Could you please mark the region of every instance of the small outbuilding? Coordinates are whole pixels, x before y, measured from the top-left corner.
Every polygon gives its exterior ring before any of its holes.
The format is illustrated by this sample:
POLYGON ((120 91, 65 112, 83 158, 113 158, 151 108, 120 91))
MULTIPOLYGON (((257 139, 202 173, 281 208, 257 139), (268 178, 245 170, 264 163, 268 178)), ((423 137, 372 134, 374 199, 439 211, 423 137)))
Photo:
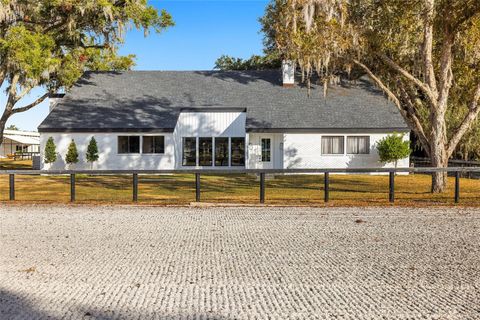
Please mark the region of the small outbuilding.
POLYGON ((0 158, 30 159, 34 156, 40 154, 40 134, 37 132, 26 131, 16 130, 4 130, 4 137, 2 142, 0 146, 0 158))

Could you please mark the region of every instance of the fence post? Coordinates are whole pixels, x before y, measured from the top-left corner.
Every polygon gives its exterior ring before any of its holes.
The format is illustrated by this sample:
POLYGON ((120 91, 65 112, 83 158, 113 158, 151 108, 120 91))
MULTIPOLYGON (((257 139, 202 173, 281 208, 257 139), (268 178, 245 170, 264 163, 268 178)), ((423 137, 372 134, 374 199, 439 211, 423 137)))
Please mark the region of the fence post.
POLYGON ((138 175, 139 174, 135 173, 133 175, 133 202, 137 202, 138 200, 138 175))
POLYGON ((389 202, 392 203, 395 201, 395 172, 390 172, 389 175, 389 202))
POLYGON ((76 197, 75 184, 76 180, 75 179, 75 174, 70 174, 70 202, 75 202, 76 197))
POLYGON ((263 173, 260 173, 260 202, 262 205, 265 201, 265 173, 261 172, 263 173))
POLYGON ((329 172, 325 172, 324 175, 324 202, 329 202, 329 172))
POLYGON ((195 173, 195 179, 196 197, 196 202, 200 202, 201 200, 201 194, 200 177, 200 173, 195 173))
POLYGON ((461 172, 457 171, 455 173, 455 199, 454 197, 455 203, 457 203, 459 202, 460 192, 460 173, 461 172))
POLYGON ((14 174, 10 174, 9 177, 9 197, 10 201, 16 200, 15 199, 15 176, 14 174))

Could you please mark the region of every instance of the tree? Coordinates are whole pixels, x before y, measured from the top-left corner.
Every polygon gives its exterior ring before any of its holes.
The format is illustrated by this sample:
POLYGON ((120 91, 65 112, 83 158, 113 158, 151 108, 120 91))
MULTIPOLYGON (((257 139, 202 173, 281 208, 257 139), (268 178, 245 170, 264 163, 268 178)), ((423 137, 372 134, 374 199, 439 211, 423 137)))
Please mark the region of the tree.
POLYGON ((69 144, 67 153, 65 159, 66 163, 70 165, 78 163, 79 159, 78 157, 79 157, 76 145, 73 139, 72 140, 70 144, 69 144))
POLYGON ((409 141, 403 141, 404 136, 399 134, 393 134, 385 137, 378 142, 376 147, 380 158, 380 161, 384 163, 391 163, 393 162, 396 169, 398 161, 407 157, 411 154, 410 144, 409 141))
POLYGON ((93 169, 93 163, 99 159, 98 148, 97 143, 94 137, 92 137, 87 148, 86 156, 87 162, 90 162, 93 169))
POLYGON ((48 164, 53 163, 57 160, 56 146, 55 145, 53 137, 49 137, 45 146, 44 155, 44 162, 48 164))
POLYGON ((17 131, 20 129, 15 125, 11 125, 6 128, 8 130, 13 130, 17 131))
POLYGON ((261 70, 276 69, 281 66, 281 60, 274 56, 264 55, 266 56, 253 55, 248 59, 237 58, 225 55, 223 55, 215 61, 215 69, 224 70, 261 70))
MULTIPOLYGON (((453 1, 437 0, 388 0, 382 1, 360 0, 275 0, 274 11, 270 13, 276 46, 283 58, 296 61, 308 82, 313 73, 317 73, 324 85, 337 79, 341 74, 356 70, 366 73, 396 106, 410 128, 418 138, 422 147, 435 167, 445 167, 462 138, 474 124, 480 111, 480 1, 474 0, 453 1), (455 126, 447 123, 447 115, 454 105, 461 110, 461 118, 455 126)), ((443 192, 446 187, 446 173, 435 173, 433 181, 433 192, 443 192)))
POLYGON ((159 32, 174 24, 171 17, 165 10, 158 12, 154 7, 147 4, 147 0, 130 0, 126 1, 114 0, 93 1, 89 0, 39 0, 33 1, 11 0, 0 0, 0 88, 5 82, 7 95, 3 113, 0 117, 0 141, 2 141, 5 124, 11 116, 31 109, 44 101, 49 94, 63 88, 68 90, 86 70, 126 70, 134 65, 134 55, 118 56, 117 50, 127 29, 132 28, 143 29, 146 35, 150 29, 159 32), (35 87, 43 88, 45 93, 32 102, 24 105, 22 99, 35 87))

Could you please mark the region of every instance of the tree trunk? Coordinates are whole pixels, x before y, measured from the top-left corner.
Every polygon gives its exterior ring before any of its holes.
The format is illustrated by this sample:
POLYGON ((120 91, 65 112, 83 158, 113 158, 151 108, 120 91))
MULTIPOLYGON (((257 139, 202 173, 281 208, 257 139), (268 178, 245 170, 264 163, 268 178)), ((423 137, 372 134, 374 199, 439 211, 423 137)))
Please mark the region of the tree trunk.
MULTIPOLYGON (((432 113, 431 118, 432 123, 431 142, 431 163, 433 167, 440 168, 444 168, 448 167, 447 142, 447 138, 446 125, 444 119, 444 113, 436 111, 432 113)), ((432 185, 432 193, 440 193, 445 191, 447 186, 447 172, 436 172, 433 174, 432 185)))
POLYGON ((4 131, 6 124, 8 120, 11 115, 11 113, 6 109, 2 115, 2 116, 0 119, 0 144, 2 144, 3 143, 4 131))

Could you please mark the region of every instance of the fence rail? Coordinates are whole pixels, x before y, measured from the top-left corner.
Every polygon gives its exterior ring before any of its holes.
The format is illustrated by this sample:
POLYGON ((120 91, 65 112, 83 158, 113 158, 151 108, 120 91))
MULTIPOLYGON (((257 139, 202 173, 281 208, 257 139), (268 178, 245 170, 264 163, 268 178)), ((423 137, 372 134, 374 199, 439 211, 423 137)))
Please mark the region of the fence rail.
POLYGON ((15 175, 70 175, 70 202, 76 201, 76 175, 80 174, 93 175, 132 175, 132 202, 138 202, 138 193, 139 175, 182 174, 195 174, 195 201, 201 202, 201 175, 204 174, 210 175, 215 174, 253 174, 259 176, 259 202, 263 204, 265 201, 265 175, 286 174, 324 174, 324 201, 329 203, 330 181, 330 174, 333 173, 383 173, 389 175, 389 187, 388 194, 389 202, 395 203, 395 179, 396 173, 432 173, 441 172, 454 173, 455 181, 455 189, 454 200, 457 204, 460 199, 460 177, 462 173, 480 172, 480 167, 452 167, 446 168, 424 167, 417 167, 413 168, 348 168, 340 169, 336 168, 312 169, 245 169, 223 170, 200 169, 178 170, 0 170, 0 175, 9 175, 9 198, 11 201, 15 200, 15 175))

